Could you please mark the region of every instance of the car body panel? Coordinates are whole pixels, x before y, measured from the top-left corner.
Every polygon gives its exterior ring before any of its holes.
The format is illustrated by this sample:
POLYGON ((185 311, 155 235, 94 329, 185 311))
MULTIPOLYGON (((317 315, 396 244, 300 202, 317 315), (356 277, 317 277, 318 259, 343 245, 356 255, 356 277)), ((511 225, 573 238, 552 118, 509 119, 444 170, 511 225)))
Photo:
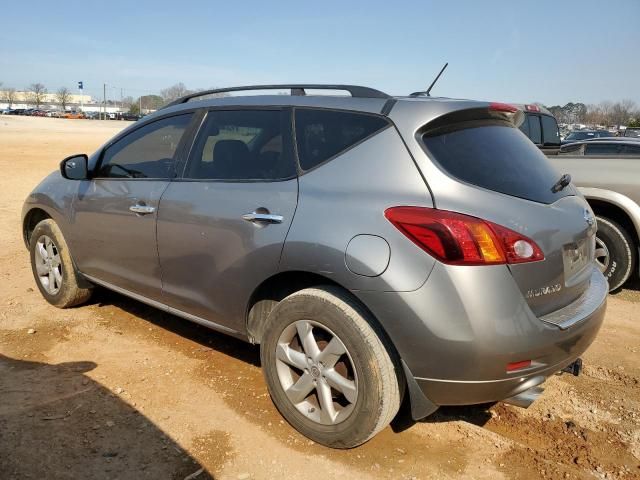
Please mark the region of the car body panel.
POLYGON ((324 276, 350 289, 386 291, 401 291, 417 289, 425 282, 435 260, 407 240, 383 215, 387 207, 399 205, 433 206, 429 192, 396 130, 389 127, 321 167, 306 173, 300 177, 300 197, 297 212, 286 242, 280 267, 281 271, 309 271, 324 276), (348 244, 356 235, 371 234, 384 238, 390 246, 391 254, 388 266, 382 274, 377 276, 358 275, 347 268, 345 257, 348 244), (393 163, 393 169, 386 168, 390 158, 393 163))
POLYGON ((600 201, 620 208, 628 217, 635 229, 636 238, 640 238, 640 158, 636 157, 561 155, 549 157, 559 171, 571 173, 572 181, 579 189, 588 201, 600 201))
POLYGON ((65 232, 72 247, 77 267, 84 273, 138 294, 157 300, 161 299, 161 277, 156 244, 156 221, 160 198, 169 184, 169 180, 156 180, 114 179, 87 180, 80 182, 78 191, 73 203, 73 215, 69 230, 65 232), (142 215, 130 211, 130 207, 143 204, 156 209, 152 214, 142 215))
POLYGON ((356 291, 356 295, 369 307, 385 328, 412 373, 419 382, 427 385, 424 390, 428 398, 438 404, 460 404, 493 401, 513 395, 522 379, 541 375, 545 377, 579 357, 593 340, 603 320, 606 301, 607 287, 601 273, 593 266, 591 273, 597 280, 584 294, 596 297, 596 307, 576 320, 575 325, 565 330, 540 320, 531 310, 517 288, 507 266, 472 267, 448 266, 437 263, 426 283, 414 292, 388 293, 356 291), (516 374, 507 374, 506 364, 529 359, 536 361, 532 369, 516 374), (494 383, 494 387, 477 392, 463 388, 471 382, 494 383), (452 388, 449 396, 442 384, 452 388))
POLYGON ((240 331, 245 331, 246 306, 253 292, 260 283, 277 272, 284 241, 295 212, 298 194, 297 179, 276 182, 242 182, 176 181, 171 183, 161 200, 157 223, 158 249, 162 271, 163 303, 178 309, 240 331), (244 220, 242 216, 262 208, 283 217, 282 224, 257 224, 244 220))

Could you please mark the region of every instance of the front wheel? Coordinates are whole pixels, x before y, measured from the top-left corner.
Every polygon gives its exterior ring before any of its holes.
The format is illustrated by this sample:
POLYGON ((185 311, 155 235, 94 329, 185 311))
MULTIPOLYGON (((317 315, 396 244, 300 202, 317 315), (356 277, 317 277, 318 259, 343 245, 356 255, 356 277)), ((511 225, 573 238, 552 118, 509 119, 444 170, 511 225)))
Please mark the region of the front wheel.
POLYGON ((364 310, 344 292, 332 287, 319 287, 301 290, 287 297, 277 305, 271 313, 261 346, 261 360, 266 382, 275 405, 288 422, 304 435, 318 443, 335 448, 350 448, 364 443, 389 424, 399 409, 404 383, 394 355, 364 310))
POLYGON ((51 304, 59 308, 66 308, 86 302, 90 297, 92 292, 91 288, 82 288, 79 283, 79 277, 72 260, 65 240, 57 224, 51 219, 45 219, 37 224, 30 236, 30 254, 32 270, 36 283, 43 297, 51 304))
POLYGON ((596 261, 600 269, 609 282, 610 291, 614 291, 618 289, 627 281, 631 274, 636 261, 636 252, 631 238, 625 229, 614 221, 604 217, 597 216, 598 230, 596 236, 596 246, 595 255, 596 261))

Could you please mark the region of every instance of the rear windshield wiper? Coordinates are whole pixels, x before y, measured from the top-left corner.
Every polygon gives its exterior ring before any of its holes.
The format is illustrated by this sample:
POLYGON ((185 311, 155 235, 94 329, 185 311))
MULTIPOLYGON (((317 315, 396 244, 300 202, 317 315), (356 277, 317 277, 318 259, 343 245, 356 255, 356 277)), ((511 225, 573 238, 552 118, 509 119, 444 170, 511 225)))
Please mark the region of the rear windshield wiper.
POLYGON ((568 185, 571 183, 571 177, 570 175, 565 173, 560 178, 551 188, 552 193, 556 193, 561 191, 562 190, 568 185))

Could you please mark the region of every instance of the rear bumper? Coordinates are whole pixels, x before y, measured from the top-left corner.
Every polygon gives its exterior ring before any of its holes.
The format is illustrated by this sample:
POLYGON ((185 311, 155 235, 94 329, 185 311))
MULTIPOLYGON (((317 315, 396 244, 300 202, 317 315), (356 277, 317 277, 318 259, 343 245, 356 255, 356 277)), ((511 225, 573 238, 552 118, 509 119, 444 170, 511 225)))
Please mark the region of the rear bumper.
POLYGON ((359 292, 360 296, 385 327, 421 392, 435 405, 467 405, 502 400, 544 382, 547 377, 561 370, 583 354, 596 337, 604 318, 608 286, 602 274, 594 267, 589 289, 571 305, 539 319, 531 312, 506 268, 456 269, 437 265, 426 284, 419 290, 412 292, 370 295, 359 292), (512 373, 506 371, 507 363, 532 359, 532 367, 512 373), (392 305, 382 305, 386 298, 392 305))

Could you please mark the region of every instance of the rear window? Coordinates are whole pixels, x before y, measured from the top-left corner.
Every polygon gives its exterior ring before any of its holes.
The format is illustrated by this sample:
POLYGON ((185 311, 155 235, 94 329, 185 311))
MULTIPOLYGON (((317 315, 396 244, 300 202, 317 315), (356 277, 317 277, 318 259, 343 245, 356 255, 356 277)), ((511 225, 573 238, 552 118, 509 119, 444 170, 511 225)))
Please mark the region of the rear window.
POLYGON ((558 127, 557 123, 554 117, 543 115, 541 117, 543 132, 544 146, 559 146, 561 143, 558 127))
POLYGON ((552 187, 560 177, 559 173, 553 168, 547 158, 540 151, 521 131, 506 123, 487 121, 475 121, 453 126, 447 129, 440 128, 434 131, 423 134, 423 142, 433 159, 450 175, 464 182, 497 192, 534 201, 548 204, 573 193, 570 186, 557 193, 552 192, 552 187))
POLYGON ((372 115, 350 112, 314 109, 295 109, 295 125, 298 154, 300 165, 303 170, 308 170, 328 160, 381 130, 389 125, 385 119, 372 115))
POLYGON ((528 115, 529 131, 529 135, 528 135, 532 142, 536 144, 542 144, 542 134, 540 122, 540 117, 536 115, 528 115))

